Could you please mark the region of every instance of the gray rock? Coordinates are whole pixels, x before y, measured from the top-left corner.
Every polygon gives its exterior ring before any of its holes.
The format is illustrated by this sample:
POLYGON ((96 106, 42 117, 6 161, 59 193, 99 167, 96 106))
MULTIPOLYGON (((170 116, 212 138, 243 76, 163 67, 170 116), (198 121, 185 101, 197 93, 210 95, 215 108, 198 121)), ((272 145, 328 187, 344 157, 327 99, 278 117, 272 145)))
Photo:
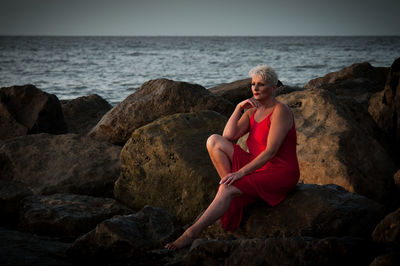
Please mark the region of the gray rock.
POLYGON ((36 234, 73 239, 95 228, 97 224, 116 215, 119 215, 132 213, 132 210, 122 205, 113 199, 109 198, 99 198, 83 195, 63 194, 62 193, 46 196, 36 196, 26 197, 22 202, 21 212, 19 226, 22 229, 36 234))
POLYGON ((74 264, 69 262, 67 257, 65 254, 66 249, 70 246, 70 244, 52 240, 16 231, 9 230, 4 228, 0 228, 0 265, 7 266, 24 265, 69 266, 74 264))
POLYGON ((199 85, 163 79, 158 79, 146 82, 134 93, 129 96, 122 102, 109 111, 89 133, 90 136, 96 139, 122 145, 129 139, 134 130, 155 120, 161 117, 177 113, 181 113, 192 112, 200 110, 213 110, 226 116, 230 116, 234 109, 234 105, 221 97, 217 97, 203 87, 199 85))
POLYGON ((1 135, 7 138, 23 135, 26 127, 28 134, 39 133, 43 132, 47 133, 58 134, 66 133, 67 130, 60 104, 58 98, 54 95, 46 93, 31 85, 20 86, 4 87, 0 89, 0 100, 1 104, 0 111, 0 121, 4 119, 8 119, 7 123, 13 125, 8 133, 1 129, 1 135), (7 109, 9 115, 5 114, 7 109), (15 120, 20 126, 16 124, 13 120, 15 120), (12 117, 7 118, 10 114, 12 117))
POLYGON ((96 262, 100 261, 102 262, 123 260, 133 258, 134 264, 138 264, 141 260, 148 261, 151 265, 151 256, 150 251, 154 249, 160 249, 168 242, 176 237, 179 230, 174 217, 168 212, 162 209, 149 206, 145 206, 141 211, 135 214, 120 216, 116 216, 101 223, 92 231, 76 240, 66 253, 78 262, 87 261, 96 262))
POLYGON ((80 97, 70 100, 63 100, 61 101, 64 118, 68 128, 68 132, 71 133, 86 135, 112 107, 109 103, 97 94, 92 94, 92 95, 80 97))
POLYGON ((226 238, 231 235, 241 238, 268 237, 292 237, 296 236, 325 237, 335 236, 336 237, 349 236, 369 238, 376 225, 384 216, 383 206, 367 198, 354 193, 351 193, 336 185, 326 185, 298 184, 296 188, 285 200, 275 207, 270 207, 265 203, 260 203, 245 209, 241 226, 234 233, 229 233, 222 230, 219 221, 211 226, 203 233, 203 237, 212 238, 226 238))
POLYGON ((97 196, 112 196, 114 183, 120 172, 120 165, 119 156, 121 147, 106 143, 97 141, 85 136, 75 135, 77 134, 53 135, 43 133, 32 135, 24 136, 7 140, 0 143, 0 161, 6 163, 0 169, 0 179, 5 180, 12 180, 20 182, 24 184, 36 194, 51 194, 59 192, 82 194, 97 196))
POLYGON ((122 170, 114 189, 115 198, 119 200, 132 208, 141 208, 148 204, 164 208, 176 215, 178 219, 184 223, 192 222, 202 210, 207 207, 214 197, 218 187, 219 178, 209 158, 206 147, 207 138, 214 133, 221 133, 226 122, 226 118, 218 113, 211 111, 200 111, 195 113, 177 114, 161 118, 134 131, 131 137, 121 152, 121 158, 122 170))
POLYGON ((364 239, 347 237, 339 238, 326 238, 320 239, 304 238, 284 238, 250 239, 223 241, 225 240, 196 240, 187 254, 182 261, 182 265, 287 265, 367 265, 372 261, 374 252, 373 247, 370 242, 364 240, 364 239))

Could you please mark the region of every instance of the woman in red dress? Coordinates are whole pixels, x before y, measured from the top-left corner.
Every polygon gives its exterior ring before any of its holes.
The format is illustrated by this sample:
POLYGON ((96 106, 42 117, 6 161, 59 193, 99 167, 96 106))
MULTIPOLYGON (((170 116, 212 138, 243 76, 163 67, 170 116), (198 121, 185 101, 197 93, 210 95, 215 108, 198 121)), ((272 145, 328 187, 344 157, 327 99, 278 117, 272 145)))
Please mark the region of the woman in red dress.
POLYGON ((227 123, 222 136, 215 134, 209 137, 207 141, 207 148, 211 159, 221 179, 219 189, 214 199, 202 216, 175 241, 165 246, 170 249, 179 249, 192 243, 202 230, 220 218, 222 227, 227 230, 235 230, 240 224, 244 207, 260 199, 265 201, 272 206, 279 204, 296 185, 300 176, 296 150, 296 133, 293 114, 288 106, 275 99, 274 94, 277 87, 278 78, 274 70, 267 66, 257 66, 248 73, 252 79, 252 89, 253 97, 239 103, 227 123), (233 142, 242 136, 249 132, 247 141, 248 153, 233 142))

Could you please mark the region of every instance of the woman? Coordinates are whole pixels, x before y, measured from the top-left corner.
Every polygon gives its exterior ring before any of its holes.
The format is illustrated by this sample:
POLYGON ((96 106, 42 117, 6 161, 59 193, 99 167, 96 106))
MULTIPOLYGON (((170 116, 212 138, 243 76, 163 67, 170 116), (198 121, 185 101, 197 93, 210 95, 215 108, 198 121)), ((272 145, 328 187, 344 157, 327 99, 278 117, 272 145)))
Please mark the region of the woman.
POLYGON ((214 199, 202 216, 175 241, 165 246, 170 249, 179 249, 191 244, 204 228, 210 225, 220 218, 222 227, 226 230, 235 230, 241 223, 243 208, 261 198, 273 207, 282 201, 285 197, 297 184, 299 177, 299 169, 296 151, 296 133, 293 114, 288 106, 275 99, 274 94, 277 87, 278 78, 274 70, 267 66, 257 66, 248 73, 252 79, 252 89, 253 97, 239 103, 227 123, 222 136, 215 134, 209 137, 207 141, 207 148, 211 159, 221 179, 219 189, 214 199), (238 145, 232 142, 242 136, 249 131, 247 142, 249 152, 245 151, 238 145))

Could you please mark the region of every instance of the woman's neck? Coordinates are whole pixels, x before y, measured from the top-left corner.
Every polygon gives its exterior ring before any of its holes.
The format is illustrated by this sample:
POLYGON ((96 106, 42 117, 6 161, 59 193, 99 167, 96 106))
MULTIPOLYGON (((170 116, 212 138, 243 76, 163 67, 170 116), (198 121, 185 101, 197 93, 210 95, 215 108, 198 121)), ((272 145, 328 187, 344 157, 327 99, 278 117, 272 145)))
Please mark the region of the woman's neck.
POLYGON ((263 101, 259 101, 259 103, 262 105, 258 108, 264 109, 264 110, 268 109, 272 107, 276 104, 277 100, 273 98, 271 99, 267 99, 263 101))

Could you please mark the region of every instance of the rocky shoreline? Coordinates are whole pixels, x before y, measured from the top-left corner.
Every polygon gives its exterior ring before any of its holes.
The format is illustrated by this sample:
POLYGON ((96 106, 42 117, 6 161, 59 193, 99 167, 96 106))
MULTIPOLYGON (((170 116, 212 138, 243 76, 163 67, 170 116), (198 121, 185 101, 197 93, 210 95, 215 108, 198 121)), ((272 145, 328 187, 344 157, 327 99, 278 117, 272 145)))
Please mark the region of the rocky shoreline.
MULTIPOLYGON (((355 64, 311 81, 303 88, 279 87, 277 98, 291 107, 295 116, 298 139, 298 153, 301 177, 296 189, 279 205, 273 208, 261 202, 247 209, 241 226, 236 232, 224 232, 218 222, 208 228, 192 246, 176 252, 163 249, 164 245, 178 236, 209 204, 218 187, 218 177, 206 152, 205 141, 209 135, 221 132, 236 103, 251 96, 249 78, 207 89, 197 84, 161 79, 145 82, 136 92, 114 107, 96 94, 62 102, 32 85, 5 87, 0 89, 0 244, 0 265, 72 265, 94 263, 102 265, 271 265, 400 265, 400 57, 391 66, 376 68, 367 62, 355 64)), ((237 142, 245 146, 245 136, 237 142)))

